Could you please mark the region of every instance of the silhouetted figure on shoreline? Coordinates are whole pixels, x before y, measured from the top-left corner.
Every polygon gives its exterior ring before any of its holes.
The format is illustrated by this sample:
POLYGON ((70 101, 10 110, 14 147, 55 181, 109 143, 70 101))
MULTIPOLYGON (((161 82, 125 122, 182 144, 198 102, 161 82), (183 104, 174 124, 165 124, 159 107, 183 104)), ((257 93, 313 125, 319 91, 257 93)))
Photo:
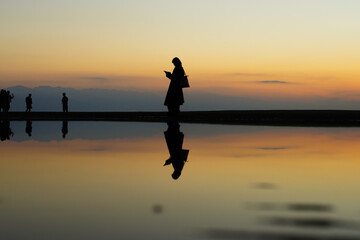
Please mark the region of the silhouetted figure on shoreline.
POLYGON ((13 98, 14 98, 14 94, 11 94, 10 91, 5 91, 3 88, 0 92, 0 110, 3 112, 8 112, 10 109, 10 104, 13 98))
POLYGON ((164 104, 168 107, 168 114, 171 116, 176 116, 178 115, 180 111, 180 107, 184 102, 183 89, 182 91, 181 81, 183 80, 185 73, 184 68, 183 70, 182 64, 179 58, 175 57, 172 61, 175 67, 172 73, 165 71, 166 77, 170 79, 170 82, 168 90, 166 96, 164 104))
POLYGON ((30 138, 32 135, 32 121, 28 120, 27 119, 25 131, 28 135, 30 138))
POLYGON ((0 137, 1 141, 10 140, 10 136, 14 136, 14 132, 13 134, 11 127, 10 129, 10 121, 6 120, 1 120, 0 123, 0 137))
POLYGON ((6 91, 3 89, 1 89, 0 94, 0 112, 4 112, 6 111, 6 107, 7 95, 6 91))
POLYGON ((62 127, 61 132, 62 130, 62 135, 63 139, 65 139, 67 134, 68 134, 68 122, 69 121, 66 120, 62 121, 62 127))
POLYGON ((30 112, 32 108, 32 94, 29 94, 28 97, 25 98, 26 106, 26 112, 30 112))
POLYGON ((10 106, 11 102, 14 97, 14 94, 11 94, 10 91, 5 92, 7 93, 7 99, 5 107, 6 107, 6 112, 9 112, 10 108, 10 106))
POLYGON ((167 123, 168 127, 167 131, 164 132, 165 137, 170 156, 170 158, 165 162, 164 166, 172 164, 174 171, 171 177, 175 180, 179 178, 182 172, 182 170, 186 161, 187 161, 189 150, 186 150, 182 149, 183 142, 184 138, 184 134, 180 131, 180 126, 178 122, 179 121, 168 121, 167 123))
POLYGON ((62 102, 63 112, 68 112, 68 96, 67 98, 66 93, 63 93, 62 102))

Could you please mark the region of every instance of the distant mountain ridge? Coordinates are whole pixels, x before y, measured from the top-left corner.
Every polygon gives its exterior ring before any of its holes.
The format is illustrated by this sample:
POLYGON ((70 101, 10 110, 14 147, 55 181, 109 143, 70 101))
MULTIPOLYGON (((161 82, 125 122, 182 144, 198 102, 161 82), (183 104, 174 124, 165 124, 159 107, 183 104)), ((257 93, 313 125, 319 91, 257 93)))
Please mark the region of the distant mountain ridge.
POLYGON ((69 111, 132 111, 161 110, 161 98, 155 94, 147 92, 142 92, 102 89, 79 89, 57 87, 43 86, 32 88, 21 86, 7 88, 15 95, 11 106, 11 110, 16 111, 24 111, 25 107, 25 98, 30 93, 32 94, 33 102, 33 111, 60 111, 62 108, 61 103, 62 93, 65 92, 69 98, 69 111), (146 107, 145 103, 150 103, 146 107))
MULTIPOLYGON (((42 86, 31 88, 20 86, 6 88, 16 95, 11 105, 11 111, 25 111, 25 98, 31 92, 33 100, 33 111, 62 111, 61 103, 62 93, 65 92, 69 99, 69 111, 167 111, 164 101, 166 93, 166 89, 161 92, 152 92, 124 90, 96 89, 91 88, 78 90, 78 89, 58 87, 42 86)), ((182 107, 182 110, 207 110, 251 109, 255 102, 259 106, 264 105, 266 102, 253 99, 218 95, 210 93, 196 91, 184 89, 185 103, 182 107)))
MULTIPOLYGON (((62 93, 65 92, 69 98, 69 111, 167 111, 167 107, 163 105, 166 93, 166 89, 163 91, 154 92, 127 90, 97 89, 80 89, 58 87, 42 86, 32 88, 20 86, 6 88, 16 95, 12 102, 10 111, 25 111, 25 99, 30 92, 33 97, 33 111, 62 111, 61 103, 62 93)), ((181 109, 186 111, 225 110, 258 110, 281 109, 351 109, 355 110, 360 108, 360 101, 346 101, 341 99, 331 98, 314 98, 313 100, 305 102, 290 100, 283 101, 277 100, 267 100, 238 96, 229 96, 199 91, 191 88, 184 90, 185 102, 181 109)))

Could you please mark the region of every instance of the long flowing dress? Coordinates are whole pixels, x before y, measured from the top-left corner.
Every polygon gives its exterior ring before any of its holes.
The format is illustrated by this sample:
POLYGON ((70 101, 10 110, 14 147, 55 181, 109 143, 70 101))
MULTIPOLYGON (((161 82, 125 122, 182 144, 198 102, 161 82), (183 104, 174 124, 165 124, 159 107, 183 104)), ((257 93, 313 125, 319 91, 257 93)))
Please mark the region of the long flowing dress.
POLYGON ((175 67, 172 73, 170 80, 171 80, 169 86, 166 96, 165 100, 164 105, 168 106, 179 106, 183 104, 184 102, 184 98, 182 89, 180 85, 181 80, 184 76, 184 69, 181 67, 175 67))

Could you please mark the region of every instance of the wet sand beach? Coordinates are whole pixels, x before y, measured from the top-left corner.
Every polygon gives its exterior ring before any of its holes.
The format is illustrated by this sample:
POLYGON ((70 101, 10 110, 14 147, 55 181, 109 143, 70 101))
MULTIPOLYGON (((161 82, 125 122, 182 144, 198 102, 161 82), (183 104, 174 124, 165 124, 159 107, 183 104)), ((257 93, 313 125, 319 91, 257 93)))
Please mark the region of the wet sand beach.
POLYGON ((117 121, 140 122, 165 122, 169 120, 176 119, 184 123, 198 123, 221 124, 244 125, 284 126, 291 126, 346 127, 356 127, 360 126, 360 111, 354 110, 234 110, 232 111, 191 111, 183 112, 177 117, 168 117, 166 112, 71 112, 67 113, 57 112, 18 112, 0 113, 0 119, 4 120, 21 121, 27 120, 38 121, 57 121, 61 120, 76 121, 117 121))

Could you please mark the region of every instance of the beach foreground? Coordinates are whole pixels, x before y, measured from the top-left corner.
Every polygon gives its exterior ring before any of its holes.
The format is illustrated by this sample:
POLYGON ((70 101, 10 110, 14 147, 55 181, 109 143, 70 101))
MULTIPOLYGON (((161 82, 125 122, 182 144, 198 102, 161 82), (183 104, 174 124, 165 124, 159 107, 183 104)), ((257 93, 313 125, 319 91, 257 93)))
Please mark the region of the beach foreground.
POLYGON ((177 117, 168 117, 166 112, 71 112, 67 113, 57 112, 32 112, 28 113, 22 112, 18 112, 0 113, 0 120, 22 121, 26 120, 37 121, 57 121, 61 120, 76 121, 117 121, 140 122, 165 122, 171 120, 177 120, 184 123, 199 123, 222 124, 245 125, 291 126, 312 126, 355 127, 360 126, 360 111, 354 110, 234 110, 230 111, 191 111, 183 112, 177 117))

